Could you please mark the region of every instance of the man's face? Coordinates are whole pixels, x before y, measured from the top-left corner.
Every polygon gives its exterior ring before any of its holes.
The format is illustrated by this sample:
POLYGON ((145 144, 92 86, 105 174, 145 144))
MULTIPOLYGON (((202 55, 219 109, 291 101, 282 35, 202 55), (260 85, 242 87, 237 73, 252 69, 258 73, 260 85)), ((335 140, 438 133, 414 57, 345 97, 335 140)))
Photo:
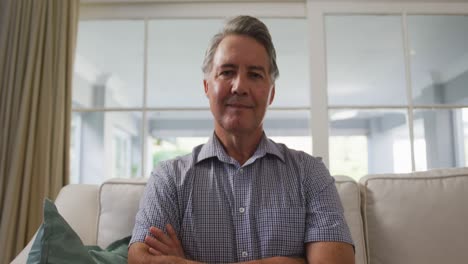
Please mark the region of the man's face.
POLYGON ((215 119, 215 130, 231 134, 248 134, 263 131, 262 123, 268 106, 272 103, 275 90, 269 72, 269 61, 267 53, 264 47, 251 37, 239 35, 229 35, 224 38, 219 45, 214 56, 211 71, 204 79, 204 89, 210 103, 210 107, 215 119))

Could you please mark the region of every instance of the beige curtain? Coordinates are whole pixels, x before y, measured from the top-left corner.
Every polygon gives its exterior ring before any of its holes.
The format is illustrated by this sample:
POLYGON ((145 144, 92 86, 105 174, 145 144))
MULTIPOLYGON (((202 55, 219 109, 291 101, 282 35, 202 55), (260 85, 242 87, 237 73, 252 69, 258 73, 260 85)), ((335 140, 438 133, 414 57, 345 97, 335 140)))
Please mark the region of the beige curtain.
POLYGON ((69 159, 69 136, 71 112, 71 90, 72 70, 77 29, 79 0, 2 0, 0 10, 0 163, 0 263, 9 263, 21 250, 33 236, 42 220, 42 204, 45 197, 55 198, 58 192, 68 181, 69 159))

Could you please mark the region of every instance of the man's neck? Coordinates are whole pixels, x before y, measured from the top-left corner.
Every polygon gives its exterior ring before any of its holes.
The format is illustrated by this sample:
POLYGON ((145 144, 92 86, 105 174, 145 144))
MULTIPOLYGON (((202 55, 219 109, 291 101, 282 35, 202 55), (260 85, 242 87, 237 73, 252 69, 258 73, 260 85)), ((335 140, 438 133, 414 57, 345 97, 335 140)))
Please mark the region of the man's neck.
POLYGON ((215 129, 215 133, 217 137, 223 146, 227 154, 231 157, 238 161, 241 166, 253 155, 257 148, 262 138, 263 134, 263 129, 259 129, 253 133, 239 134, 226 133, 226 132, 220 129, 215 129))

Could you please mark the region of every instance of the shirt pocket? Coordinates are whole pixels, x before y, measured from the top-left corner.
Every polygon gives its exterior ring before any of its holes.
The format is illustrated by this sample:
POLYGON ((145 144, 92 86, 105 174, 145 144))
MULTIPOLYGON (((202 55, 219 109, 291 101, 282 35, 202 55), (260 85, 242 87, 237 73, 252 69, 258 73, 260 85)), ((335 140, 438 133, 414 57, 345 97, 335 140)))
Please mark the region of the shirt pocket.
POLYGON ((301 207, 293 207, 289 208, 261 208, 259 212, 258 223, 257 221, 260 237, 259 236, 262 255, 262 257, 281 256, 291 256, 300 257, 304 256, 305 219, 305 208, 301 207))

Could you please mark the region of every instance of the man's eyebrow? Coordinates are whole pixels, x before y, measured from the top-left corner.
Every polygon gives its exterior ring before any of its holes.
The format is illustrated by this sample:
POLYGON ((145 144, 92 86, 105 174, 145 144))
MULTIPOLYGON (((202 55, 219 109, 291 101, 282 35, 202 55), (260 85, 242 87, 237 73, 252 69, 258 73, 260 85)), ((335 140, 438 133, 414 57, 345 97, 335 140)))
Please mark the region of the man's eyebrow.
POLYGON ((252 65, 254 66, 249 66, 248 69, 251 70, 255 70, 259 71, 266 72, 265 68, 262 66, 252 65))
MULTIPOLYGON (((247 66, 248 70, 252 71, 257 71, 266 72, 265 67, 258 65, 253 65, 251 66, 247 66)), ((236 65, 231 63, 221 64, 220 68, 232 68, 236 69, 239 67, 236 65)))
POLYGON ((238 67, 234 64, 228 64, 230 63, 226 64, 223 64, 219 67, 222 68, 236 68, 238 67))

